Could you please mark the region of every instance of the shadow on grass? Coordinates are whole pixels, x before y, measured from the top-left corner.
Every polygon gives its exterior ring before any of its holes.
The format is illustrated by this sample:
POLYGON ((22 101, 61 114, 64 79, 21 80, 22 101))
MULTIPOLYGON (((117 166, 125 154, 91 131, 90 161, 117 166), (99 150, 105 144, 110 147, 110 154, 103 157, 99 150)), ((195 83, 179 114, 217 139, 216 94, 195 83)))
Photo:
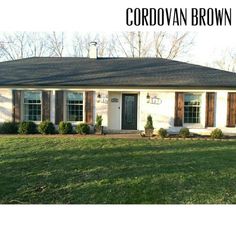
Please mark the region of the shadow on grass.
POLYGON ((236 160, 235 156, 236 150, 235 142, 195 141, 178 141, 174 142, 154 141, 106 140, 73 140, 61 142, 57 141, 50 142, 46 140, 33 143, 27 148, 23 141, 24 149, 20 152, 10 152, 6 158, 6 153, 0 151, 1 156, 0 160, 1 178, 0 202, 5 203, 236 203, 236 195, 235 185, 236 179, 236 160))

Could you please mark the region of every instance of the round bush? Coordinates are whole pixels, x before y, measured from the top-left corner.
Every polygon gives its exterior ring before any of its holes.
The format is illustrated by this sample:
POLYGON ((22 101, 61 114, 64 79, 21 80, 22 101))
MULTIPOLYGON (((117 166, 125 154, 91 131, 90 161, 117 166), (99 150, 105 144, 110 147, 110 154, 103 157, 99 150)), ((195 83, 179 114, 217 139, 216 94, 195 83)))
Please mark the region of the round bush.
POLYGON ((189 137, 190 135, 189 129, 187 128, 181 128, 179 134, 180 137, 185 138, 189 137))
POLYGON ((55 127, 53 123, 49 121, 43 121, 39 124, 38 129, 41 134, 55 134, 55 127))
POLYGON ((88 125, 89 124, 84 123, 80 123, 82 124, 79 124, 76 128, 77 133, 82 134, 89 134, 90 129, 88 125))
POLYGON ((163 138, 167 137, 167 130, 163 128, 160 128, 158 131, 158 133, 159 137, 163 138))
POLYGON ((62 134, 72 134, 73 132, 73 127, 71 123, 69 122, 65 122, 61 121, 59 124, 59 133, 62 134))
POLYGON ((221 129, 216 128, 216 129, 213 130, 210 135, 211 137, 211 138, 215 139, 219 139, 223 138, 223 133, 221 129))
POLYGON ((17 134, 18 132, 18 124, 14 122, 4 122, 0 127, 0 133, 3 134, 17 134))
POLYGON ((33 134, 37 133, 37 127, 35 123, 31 121, 25 121, 20 123, 18 132, 21 134, 33 134))

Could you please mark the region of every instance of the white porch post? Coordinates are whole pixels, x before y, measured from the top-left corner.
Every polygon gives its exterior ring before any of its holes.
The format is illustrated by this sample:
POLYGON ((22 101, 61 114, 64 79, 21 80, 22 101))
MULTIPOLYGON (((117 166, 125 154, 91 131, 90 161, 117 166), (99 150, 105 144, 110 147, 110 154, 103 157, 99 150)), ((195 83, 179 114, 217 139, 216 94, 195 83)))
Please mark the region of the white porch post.
POLYGON ((50 109, 50 113, 51 123, 52 121, 55 125, 55 90, 52 90, 51 95, 51 102, 50 109))
POLYGON ((106 90, 97 90, 95 93, 95 121, 97 115, 101 115, 103 120, 102 123, 102 125, 106 128, 104 129, 108 128, 108 99, 109 101, 108 95, 108 91, 106 90))

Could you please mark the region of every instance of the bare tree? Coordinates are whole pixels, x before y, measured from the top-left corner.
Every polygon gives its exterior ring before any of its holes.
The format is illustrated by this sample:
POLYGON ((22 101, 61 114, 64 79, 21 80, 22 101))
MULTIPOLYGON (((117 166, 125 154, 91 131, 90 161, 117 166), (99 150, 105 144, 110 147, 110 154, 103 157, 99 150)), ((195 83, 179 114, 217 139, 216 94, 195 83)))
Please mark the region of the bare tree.
POLYGON ((127 57, 144 57, 153 56, 163 58, 173 59, 189 50, 193 43, 193 38, 189 37, 189 33, 185 32, 186 33, 179 33, 177 32, 173 34, 169 34, 163 31, 159 31, 152 34, 147 32, 124 32, 120 34, 117 34, 116 40, 117 42, 117 47, 119 51, 118 54, 120 55, 124 55, 127 57))
MULTIPOLYGON (((73 37, 69 42, 72 44, 73 56, 87 57, 89 53, 89 45, 91 41, 98 41, 98 53, 99 57, 118 57, 122 56, 129 57, 141 57, 156 56, 156 57, 172 59, 188 51, 188 50, 192 44, 191 37, 189 37, 189 33, 177 33, 171 34, 161 31, 153 34, 146 32, 127 32, 115 33, 110 35, 97 33, 96 34, 86 33, 88 34, 75 33, 73 37)), ((0 35, 0 42, 5 42, 0 44, 0 56, 6 60, 13 60, 27 57, 54 56, 60 57, 64 56, 65 50, 68 49, 65 42, 65 34, 61 32, 42 33, 38 32, 17 32, 13 33, 7 33, 0 35)))
POLYGON ((91 41, 95 41, 95 37, 90 34, 91 33, 83 34, 83 35, 80 33, 75 33, 72 40, 73 46, 73 55, 79 57, 87 57, 89 54, 89 45, 91 41))
POLYGON ((116 34, 112 34, 109 39, 108 41, 107 50, 107 56, 110 57, 116 57, 120 56, 119 53, 119 51, 117 45, 117 36, 116 34))
POLYGON ((112 36, 111 38, 106 37, 104 34, 94 34, 94 35, 89 33, 85 34, 75 33, 72 41, 73 43, 73 55, 76 56, 83 57, 87 57, 89 54, 89 48, 90 42, 95 41, 98 43, 98 55, 99 57, 114 56, 113 50, 114 50, 112 43, 113 44, 112 36))
POLYGON ((79 34, 75 34, 72 40, 73 40, 72 42, 73 46, 72 44, 73 50, 73 56, 76 57, 83 57, 84 55, 83 41, 83 37, 79 34))
POLYGON ((153 37, 153 41, 155 52, 155 56, 158 57, 162 58, 163 56, 164 50, 165 50, 163 41, 164 41, 165 36, 166 38, 166 33, 162 31, 158 32, 154 32, 153 37))
POLYGON ((229 71, 236 72, 236 51, 235 53, 232 49, 230 50, 226 50, 223 54, 223 56, 219 59, 213 62, 213 66, 220 69, 229 71))
POLYGON ((107 56, 107 52, 109 43, 109 40, 103 35, 97 35, 96 38, 96 40, 98 44, 98 55, 99 57, 103 57, 107 56))
POLYGON ((5 33, 1 35, 0 36, 0 53, 1 57, 5 60, 13 60, 20 59, 28 57, 34 57, 47 56, 49 55, 47 45, 47 34, 43 33, 29 32, 16 32, 14 33, 5 33))
POLYGON ((27 56, 26 43, 26 33, 24 32, 15 32, 17 33, 9 34, 4 33, 1 37, 0 42, 1 40, 0 49, 1 53, 3 57, 7 60, 12 60, 19 59, 23 58, 27 56))
POLYGON ((155 56, 158 57, 162 58, 173 59, 182 54, 188 51, 189 49, 193 44, 193 37, 189 37, 189 33, 187 32, 181 33, 177 32, 173 34, 169 34, 163 31, 159 31, 161 32, 155 32, 153 35, 153 43, 155 51, 155 56))
POLYGON ((49 52, 49 56, 56 56, 61 57, 63 56, 64 46, 64 32, 56 33, 57 32, 52 32, 47 35, 47 48, 49 52))
POLYGON ((139 32, 141 31, 137 32, 124 32, 120 34, 116 34, 116 39, 117 43, 116 46, 118 49, 118 54, 123 55, 125 55, 127 57, 145 57, 149 54, 152 44, 149 37, 149 33, 145 32, 139 32))
POLYGON ((35 57, 48 56, 47 44, 47 40, 46 35, 45 33, 39 33, 31 32, 33 33, 28 33, 27 36, 28 51, 30 56, 35 57))

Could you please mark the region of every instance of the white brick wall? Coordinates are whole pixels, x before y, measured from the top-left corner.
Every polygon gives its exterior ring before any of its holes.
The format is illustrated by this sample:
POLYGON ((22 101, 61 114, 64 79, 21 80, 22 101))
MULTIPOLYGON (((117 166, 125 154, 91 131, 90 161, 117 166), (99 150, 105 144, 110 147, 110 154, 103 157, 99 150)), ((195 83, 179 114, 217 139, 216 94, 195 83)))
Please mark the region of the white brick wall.
POLYGON ((174 115, 175 97, 175 93, 173 92, 150 91, 144 91, 140 93, 140 129, 144 129, 148 115, 151 115, 153 119, 153 124, 155 128, 166 128, 166 129, 174 125, 174 115), (156 96, 157 98, 161 99, 161 104, 157 104, 147 103, 147 99, 146 98, 148 92, 151 98, 156 96))
POLYGON ((108 126, 108 100, 106 104, 105 101, 105 99, 108 98, 108 91, 106 90, 96 90, 95 95, 95 118, 94 118, 96 121, 96 115, 102 115, 102 120, 103 118, 102 124, 106 129, 108 126), (100 92, 101 98, 100 102, 98 102, 97 96, 100 92))
POLYGON ((12 103, 12 90, 10 89, 0 89, 0 122, 8 121, 12 121, 12 112, 13 108, 12 103))
MULTIPOLYGON (((152 90, 118 89, 93 89, 89 89, 95 91, 94 104, 94 116, 98 115, 102 115, 103 119, 103 124, 106 128, 120 130, 121 126, 122 98, 122 93, 134 93, 138 94, 138 112, 137 116, 138 120, 137 126, 139 130, 143 130, 146 122, 147 116, 152 115, 155 129, 159 129, 161 127, 168 129, 173 132, 178 132, 179 127, 174 127, 175 97, 176 90, 152 90), (157 104, 147 103, 146 97, 148 92, 151 98, 155 96, 161 100, 161 104, 157 104), (107 103, 101 102, 97 102, 97 96, 99 92, 104 99, 107 95, 108 99, 107 103), (120 102, 111 104, 109 100, 113 97, 117 97, 120 102)), ((228 91, 224 90, 218 90, 216 91, 215 121, 216 127, 221 128, 226 133, 236 133, 236 128, 226 128, 227 114, 227 95, 228 91)), ((12 121, 12 89, 1 88, 0 91, 0 122, 8 121, 12 121)), ((201 123, 197 128, 195 125, 189 127, 191 131, 199 133, 209 133, 213 128, 204 128, 205 120, 205 100, 206 90, 177 90, 183 92, 195 92, 202 94, 201 123)), ((51 120, 55 122, 55 88, 47 88, 52 91, 51 96, 51 120)), ((84 89, 78 89, 78 91, 84 91, 84 89)), ((43 90, 43 88, 39 88, 36 90, 43 90)), ((20 90, 24 90, 22 87, 20 90)), ((232 92, 236 92, 236 91, 229 91, 232 92)))

